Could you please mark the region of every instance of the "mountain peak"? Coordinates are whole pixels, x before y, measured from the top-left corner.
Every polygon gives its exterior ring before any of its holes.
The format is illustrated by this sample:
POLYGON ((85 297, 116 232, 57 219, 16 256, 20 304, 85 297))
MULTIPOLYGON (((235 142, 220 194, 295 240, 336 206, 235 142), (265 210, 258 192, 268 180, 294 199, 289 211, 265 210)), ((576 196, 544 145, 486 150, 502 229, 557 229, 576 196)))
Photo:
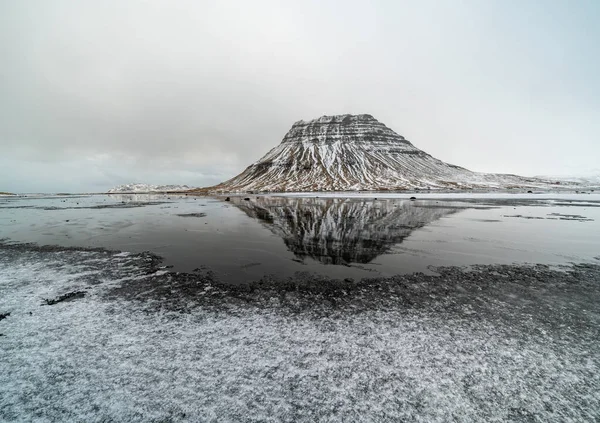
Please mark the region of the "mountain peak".
POLYGON ((363 123, 370 122, 378 122, 372 115, 368 114, 360 114, 356 115, 348 114, 343 114, 339 115, 324 115, 318 118, 313 119, 308 121, 302 120, 295 122, 293 126, 303 126, 317 124, 351 124, 359 122, 363 123))
POLYGON ((295 123, 283 139, 282 144, 288 143, 309 142, 317 144, 335 144, 336 142, 349 143, 353 142, 366 144, 391 143, 395 145, 402 144, 406 147, 414 148, 409 142, 377 120, 372 115, 366 114, 354 115, 346 114, 341 115, 324 116, 308 121, 301 120, 295 123))

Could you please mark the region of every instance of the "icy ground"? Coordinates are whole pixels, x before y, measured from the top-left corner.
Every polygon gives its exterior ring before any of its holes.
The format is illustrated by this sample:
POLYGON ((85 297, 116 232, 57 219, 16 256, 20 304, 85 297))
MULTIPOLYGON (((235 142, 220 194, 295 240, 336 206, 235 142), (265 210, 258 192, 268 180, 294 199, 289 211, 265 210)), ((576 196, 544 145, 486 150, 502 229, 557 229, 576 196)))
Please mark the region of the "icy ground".
POLYGON ((307 421, 563 421, 596 421, 600 415, 600 264, 575 265, 562 271, 542 266, 482 266, 467 272, 456 268, 440 269, 440 277, 419 274, 353 283, 296 280, 281 284, 268 282, 247 288, 228 288, 211 283, 210 272, 195 275, 171 274, 160 268, 155 255, 0 243, 0 417, 0 421, 307 421))

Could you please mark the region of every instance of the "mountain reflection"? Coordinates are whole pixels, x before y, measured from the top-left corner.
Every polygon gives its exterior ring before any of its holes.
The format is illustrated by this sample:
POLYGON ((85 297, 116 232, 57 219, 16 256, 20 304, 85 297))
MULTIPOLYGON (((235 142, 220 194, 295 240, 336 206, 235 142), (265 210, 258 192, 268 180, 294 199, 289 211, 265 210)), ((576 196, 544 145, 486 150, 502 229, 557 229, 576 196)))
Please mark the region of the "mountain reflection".
POLYGON ((231 202, 249 216, 258 220, 274 233, 282 238, 287 246, 297 257, 302 259, 309 257, 326 264, 369 263, 378 256, 387 252, 393 245, 401 243, 411 232, 447 215, 456 212, 456 208, 416 207, 412 202, 395 200, 329 199, 262 197, 245 200, 240 197, 232 197, 231 202))

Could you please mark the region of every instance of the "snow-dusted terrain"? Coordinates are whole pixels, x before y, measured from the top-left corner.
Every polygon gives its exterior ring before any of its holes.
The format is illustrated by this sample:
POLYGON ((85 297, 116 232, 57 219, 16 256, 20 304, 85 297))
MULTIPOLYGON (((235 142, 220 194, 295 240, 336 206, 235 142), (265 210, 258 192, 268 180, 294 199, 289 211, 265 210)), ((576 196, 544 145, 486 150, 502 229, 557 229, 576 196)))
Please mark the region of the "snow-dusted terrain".
POLYGON ((567 176, 537 176, 537 178, 554 180, 566 184, 578 184, 585 187, 600 187, 600 174, 595 171, 589 173, 577 175, 567 176))
POLYGON ((233 196, 229 198, 136 194, 2 198, 0 202, 0 234, 13 241, 0 241, 0 421, 152 422, 219 421, 243 422, 450 421, 594 421, 600 412, 600 261, 597 238, 600 221, 599 194, 525 195, 469 196, 460 200, 420 199, 356 198, 299 198, 292 193, 275 196, 233 196))
POLYGON ((467 273, 454 269, 443 271, 440 277, 417 275, 377 281, 354 290, 328 291, 316 284, 317 292, 260 288, 250 291, 230 292, 201 277, 170 274, 156 267, 154 256, 92 250, 0 244, 0 421, 170 422, 189 421, 226 422, 405 421, 433 422, 528 421, 594 422, 600 411, 600 371, 598 326, 600 322, 598 265, 575 266, 565 273, 543 267, 491 266, 467 273), (73 292, 68 301, 56 301, 73 292))
POLYGON ((109 193, 143 193, 187 191, 193 188, 186 185, 155 185, 139 183, 133 183, 131 184, 125 184, 117 186, 107 191, 109 193))
POLYGON ((511 175, 478 173, 443 162, 417 148, 407 140, 369 115, 337 115, 323 117, 309 121, 299 121, 294 124, 281 143, 239 175, 225 182, 204 190, 229 192, 258 191, 285 192, 296 191, 392 190, 415 189, 478 189, 547 188, 554 186, 555 181, 511 175))

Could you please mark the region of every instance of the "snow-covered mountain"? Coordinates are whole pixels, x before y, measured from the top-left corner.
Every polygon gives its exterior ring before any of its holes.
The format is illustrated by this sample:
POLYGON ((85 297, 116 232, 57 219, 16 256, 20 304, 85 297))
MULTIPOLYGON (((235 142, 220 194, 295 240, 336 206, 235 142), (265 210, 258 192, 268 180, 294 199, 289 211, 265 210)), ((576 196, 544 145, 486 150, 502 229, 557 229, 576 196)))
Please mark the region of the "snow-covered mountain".
MULTIPOLYGON (((592 175, 588 176, 584 176, 575 178, 575 181, 583 185, 590 186, 600 187, 600 175, 592 175)), ((573 180, 572 177, 571 180, 573 180)))
POLYGON ((120 185, 111 189, 106 192, 111 193, 139 193, 162 192, 183 191, 187 191, 193 188, 186 185, 154 185, 139 183, 134 183, 130 184, 126 184, 120 185))
POLYGON ((368 114, 356 115, 325 116, 309 121, 297 121, 278 145, 236 177, 205 190, 212 191, 244 192, 251 191, 337 191, 360 190, 451 189, 496 188, 504 189, 513 187, 534 188, 547 187, 554 182, 536 178, 528 178, 511 175, 477 173, 439 160, 417 148, 410 142, 368 114))

